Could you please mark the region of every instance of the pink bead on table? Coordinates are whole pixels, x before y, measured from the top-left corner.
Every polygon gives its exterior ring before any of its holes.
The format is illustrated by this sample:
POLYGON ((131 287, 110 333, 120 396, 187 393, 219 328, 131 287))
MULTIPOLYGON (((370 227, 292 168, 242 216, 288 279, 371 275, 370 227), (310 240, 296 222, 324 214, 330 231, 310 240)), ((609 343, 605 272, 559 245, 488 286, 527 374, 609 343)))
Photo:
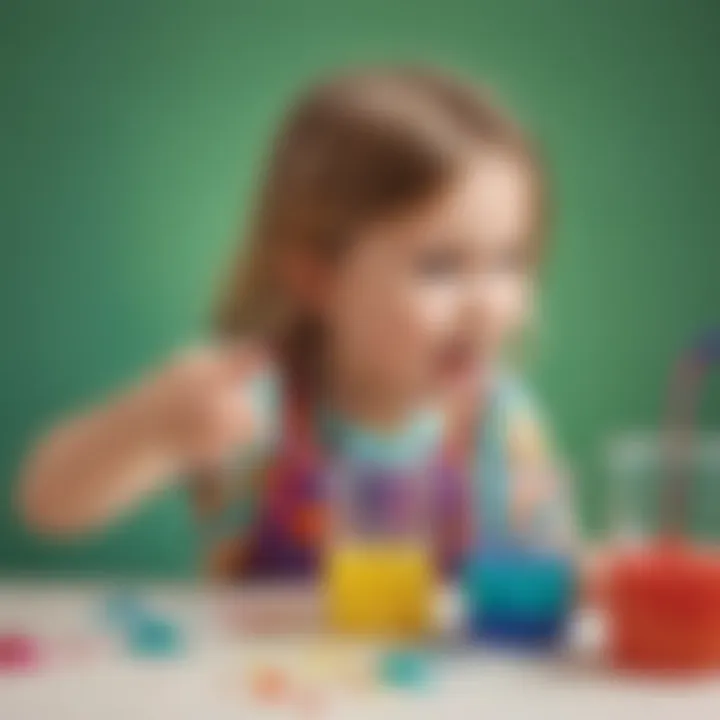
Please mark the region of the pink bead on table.
POLYGON ((18 672, 36 670, 40 664, 40 650, 37 642, 32 636, 20 633, 6 633, 0 635, 0 672, 18 672))

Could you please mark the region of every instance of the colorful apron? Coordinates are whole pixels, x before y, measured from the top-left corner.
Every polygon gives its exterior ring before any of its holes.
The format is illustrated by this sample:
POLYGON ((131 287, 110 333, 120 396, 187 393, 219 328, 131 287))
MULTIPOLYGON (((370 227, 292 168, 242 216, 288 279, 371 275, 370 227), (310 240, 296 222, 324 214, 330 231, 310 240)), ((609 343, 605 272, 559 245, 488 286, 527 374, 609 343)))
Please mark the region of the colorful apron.
MULTIPOLYGON (((312 413, 308 403, 290 399, 285 408, 279 447, 273 458, 265 467, 258 480, 258 500, 253 521, 244 536, 237 541, 240 545, 231 575, 243 579, 304 578, 317 573, 329 527, 328 482, 343 482, 344 478, 332 477, 332 456, 318 441, 312 413)), ((420 467, 413 468, 411 472, 424 474, 432 496, 431 538, 439 565, 445 572, 452 573, 457 569, 468 543, 473 510, 471 501, 469 463, 465 462, 457 446, 445 441, 434 455, 420 467)), ((389 472, 368 468, 366 481, 379 480, 372 475, 389 472)), ((388 484, 392 483, 392 477, 387 477, 388 484)))

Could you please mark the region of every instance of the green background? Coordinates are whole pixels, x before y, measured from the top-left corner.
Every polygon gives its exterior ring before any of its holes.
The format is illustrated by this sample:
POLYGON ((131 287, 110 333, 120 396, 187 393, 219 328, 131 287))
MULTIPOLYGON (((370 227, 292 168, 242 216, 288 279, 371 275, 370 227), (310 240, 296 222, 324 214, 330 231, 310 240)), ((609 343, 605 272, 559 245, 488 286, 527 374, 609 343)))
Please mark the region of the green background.
MULTIPOLYGON (((197 542, 181 488, 169 491, 98 536, 70 544, 43 542, 24 531, 12 508, 12 490, 20 461, 33 437, 55 417, 101 395, 202 332, 217 282, 230 255, 268 137, 290 94, 318 73, 363 61, 415 59, 456 67, 488 80, 544 141, 554 177, 558 216, 544 288, 535 374, 539 391, 577 470, 583 516, 589 528, 602 527, 606 494, 601 451, 609 435, 623 428, 657 424, 671 360, 689 336, 718 320, 720 265, 718 179, 720 164, 720 4, 711 0, 417 0, 413 2, 304 0, 192 0, 4 0, 0 9, 0 572, 73 571, 175 576, 192 573, 197 542)), ((701 412, 708 428, 720 421, 720 385, 714 380, 701 412)))

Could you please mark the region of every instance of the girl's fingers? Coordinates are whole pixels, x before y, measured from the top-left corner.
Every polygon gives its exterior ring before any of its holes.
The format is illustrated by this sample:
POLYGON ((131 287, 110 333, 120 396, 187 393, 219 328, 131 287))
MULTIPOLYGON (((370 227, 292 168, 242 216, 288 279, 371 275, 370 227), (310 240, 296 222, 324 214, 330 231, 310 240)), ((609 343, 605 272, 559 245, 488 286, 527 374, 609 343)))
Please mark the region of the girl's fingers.
POLYGON ((233 343, 227 345, 225 349, 226 354, 225 357, 227 370, 233 378, 238 379, 244 378, 253 373, 258 372, 269 364, 270 360, 269 354, 264 348, 259 345, 246 343, 233 343))

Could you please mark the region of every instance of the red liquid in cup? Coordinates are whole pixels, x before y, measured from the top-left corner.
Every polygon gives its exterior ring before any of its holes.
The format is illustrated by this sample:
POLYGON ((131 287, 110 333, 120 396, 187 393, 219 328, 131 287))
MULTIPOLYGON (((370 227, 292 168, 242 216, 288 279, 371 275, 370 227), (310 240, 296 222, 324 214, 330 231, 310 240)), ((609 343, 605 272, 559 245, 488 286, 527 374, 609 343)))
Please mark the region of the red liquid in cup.
POLYGON ((720 554, 701 550, 684 543, 667 541, 617 558, 611 571, 609 591, 610 657, 614 667, 629 670, 676 672, 706 670, 720 668, 720 554))

